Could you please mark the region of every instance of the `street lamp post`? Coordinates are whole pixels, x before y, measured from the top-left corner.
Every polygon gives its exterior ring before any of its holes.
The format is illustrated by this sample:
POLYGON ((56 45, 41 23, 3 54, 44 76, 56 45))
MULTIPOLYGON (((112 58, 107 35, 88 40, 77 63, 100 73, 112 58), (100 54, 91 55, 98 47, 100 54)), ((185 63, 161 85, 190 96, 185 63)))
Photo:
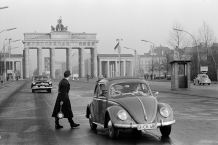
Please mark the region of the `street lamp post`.
POLYGON ((136 62, 136 56, 137 52, 136 49, 125 47, 124 48, 133 50, 134 52, 134 76, 136 76, 136 65, 137 67, 136 62))
POLYGON ((199 74, 200 64, 200 60, 198 47, 197 42, 193 35, 188 32, 187 31, 174 28, 173 29, 173 30, 178 31, 185 32, 189 34, 194 40, 196 44, 197 54, 197 74, 199 74))
POLYGON ((1 76, 4 72, 4 68, 5 64, 4 61, 5 63, 4 59, 4 55, 3 51, 5 51, 4 48, 5 44, 5 40, 6 40, 8 39, 4 39, 3 47, 1 51, 1 55, 0 53, 1 59, 0 60, 3 61, 3 68, 1 64, 1 76))
POLYGON ((5 31, 10 31, 15 29, 17 28, 9 28, 11 29, 7 29, 0 31, 0 33, 1 33, 5 31))
POLYGON ((0 7, 0 9, 4 9, 9 7, 7 6, 3 7, 0 7))
POLYGON ((120 55, 121 51, 120 41, 122 41, 122 39, 116 39, 117 42, 118 40, 119 47, 118 45, 118 50, 119 64, 119 76, 121 76, 121 59, 120 55))
MULTIPOLYGON (((156 48, 159 48, 152 42, 151 41, 147 41, 147 40, 140 40, 145 42, 148 42, 154 45, 156 48)), ((159 54, 159 79, 160 79, 160 54, 159 54)), ((152 66, 152 76, 153 76, 153 66, 152 66)), ((152 59, 154 59, 154 54, 152 55, 153 58, 152 59)), ((155 65, 153 64, 153 60, 152 60, 152 65, 155 65)), ((161 52, 160 53, 161 53, 161 52)))
MULTIPOLYGON (((12 70, 11 66, 12 68, 13 64, 12 63, 12 67, 11 65, 10 58, 11 60, 10 54, 11 56, 11 50, 19 47, 13 47, 12 49, 9 42, 8 51, 7 51, 9 55, 9 70, 12 70)), ((11 73, 12 73, 12 72, 11 71, 11 73)))
MULTIPOLYGON (((6 59, 5 54, 6 50, 5 52, 5 46, 9 44, 9 46, 11 42, 15 42, 20 41, 20 39, 18 40, 11 41, 13 39, 10 38, 9 40, 8 38, 9 42, 8 43, 4 45, 2 51, 4 51, 4 70, 3 68, 4 76, 5 80, 6 78, 7 71, 6 73, 7 70, 6 69, 6 59)), ((8 39, 4 39, 6 40, 8 39)), ((10 62, 9 61, 9 63, 10 63, 10 62)))

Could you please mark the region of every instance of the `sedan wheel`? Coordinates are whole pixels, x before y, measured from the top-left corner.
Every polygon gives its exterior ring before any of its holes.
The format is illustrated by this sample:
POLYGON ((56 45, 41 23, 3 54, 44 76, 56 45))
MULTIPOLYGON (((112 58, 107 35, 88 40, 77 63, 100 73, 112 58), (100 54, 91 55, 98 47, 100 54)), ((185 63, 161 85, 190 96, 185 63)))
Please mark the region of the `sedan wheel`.
POLYGON ((48 89, 47 92, 50 93, 51 93, 51 89, 48 89))
POLYGON ((160 131, 162 135, 162 136, 167 137, 170 135, 171 131, 171 126, 162 126, 161 128, 160 126, 160 131))
POLYGON ((32 89, 32 93, 35 93, 35 90, 32 89))
POLYGON ((90 127, 92 130, 96 130, 97 126, 97 125, 93 123, 91 113, 89 116, 89 121, 90 127))
POLYGON ((210 85, 210 83, 207 84, 210 85))
POLYGON ((114 126, 114 125, 110 119, 109 118, 108 125, 109 137, 113 139, 117 138, 119 134, 119 130, 115 127, 114 126))
POLYGON ((133 129, 132 130, 132 135, 135 137, 137 137, 141 136, 142 132, 141 134, 141 130, 133 129))

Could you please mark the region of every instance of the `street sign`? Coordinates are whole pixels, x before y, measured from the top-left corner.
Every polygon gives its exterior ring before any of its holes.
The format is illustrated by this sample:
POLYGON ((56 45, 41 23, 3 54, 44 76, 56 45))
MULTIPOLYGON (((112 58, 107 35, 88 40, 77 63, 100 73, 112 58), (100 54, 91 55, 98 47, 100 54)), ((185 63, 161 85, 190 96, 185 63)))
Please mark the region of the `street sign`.
POLYGON ((201 66, 200 69, 201 73, 202 71, 206 72, 205 71, 207 72, 208 70, 208 66, 201 66))

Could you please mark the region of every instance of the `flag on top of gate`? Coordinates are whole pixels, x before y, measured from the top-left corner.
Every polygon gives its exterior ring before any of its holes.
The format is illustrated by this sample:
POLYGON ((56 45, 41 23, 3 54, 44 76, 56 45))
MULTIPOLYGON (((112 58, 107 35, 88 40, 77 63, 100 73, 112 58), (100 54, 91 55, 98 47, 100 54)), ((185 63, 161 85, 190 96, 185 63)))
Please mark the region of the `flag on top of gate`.
POLYGON ((114 49, 115 51, 119 46, 119 42, 118 42, 114 49))

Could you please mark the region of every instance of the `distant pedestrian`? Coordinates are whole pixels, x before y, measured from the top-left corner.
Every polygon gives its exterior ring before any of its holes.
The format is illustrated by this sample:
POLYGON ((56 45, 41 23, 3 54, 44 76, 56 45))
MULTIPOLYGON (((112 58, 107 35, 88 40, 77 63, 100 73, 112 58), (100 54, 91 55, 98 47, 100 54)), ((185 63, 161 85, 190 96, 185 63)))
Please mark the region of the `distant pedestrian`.
POLYGON ((152 81, 153 79, 153 75, 151 73, 150 77, 152 81))
POLYGON ((7 81, 9 81, 9 76, 7 76, 7 81))
POLYGON ((89 81, 89 75, 87 73, 87 81, 89 81))
POLYGON ((54 108, 52 115, 55 119, 55 128, 58 129, 62 128, 64 127, 59 124, 59 120, 58 116, 57 116, 60 111, 60 108, 64 116, 63 118, 67 118, 70 124, 71 128, 76 127, 78 127, 80 124, 75 123, 72 118, 74 117, 73 114, 71 107, 71 103, 69 97, 70 83, 68 81, 71 75, 70 71, 68 70, 64 72, 64 77, 60 82, 58 86, 58 94, 54 108))
POLYGON ((1 73, 0 78, 2 84, 3 82, 3 75, 1 73))
POLYGON ((16 79, 17 82, 19 77, 19 76, 17 74, 16 79))

